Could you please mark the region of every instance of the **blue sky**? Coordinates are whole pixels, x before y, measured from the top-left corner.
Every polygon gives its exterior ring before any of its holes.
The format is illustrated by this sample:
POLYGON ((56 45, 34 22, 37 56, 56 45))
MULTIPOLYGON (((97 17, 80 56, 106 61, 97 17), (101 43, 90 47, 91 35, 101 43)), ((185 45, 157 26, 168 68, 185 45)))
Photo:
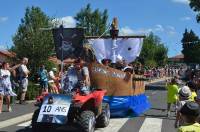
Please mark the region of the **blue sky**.
POLYGON ((91 3, 92 8, 98 8, 101 10, 108 9, 109 17, 109 23, 113 17, 118 17, 119 22, 119 26, 121 34, 126 34, 130 35, 135 34, 147 34, 152 31, 161 38, 161 40, 169 49, 168 55, 171 56, 181 53, 182 46, 180 42, 185 28, 192 29, 196 34, 200 36, 200 24, 197 24, 196 19, 195 20, 196 14, 190 8, 188 4, 187 0, 1 0, 0 5, 0 49, 4 49, 11 46, 13 44, 12 37, 16 32, 21 19, 24 17, 25 9, 28 6, 39 6, 47 15, 58 18, 58 19, 63 21, 66 27, 71 27, 75 26, 75 21, 73 18, 79 10, 87 5, 87 3, 91 3))

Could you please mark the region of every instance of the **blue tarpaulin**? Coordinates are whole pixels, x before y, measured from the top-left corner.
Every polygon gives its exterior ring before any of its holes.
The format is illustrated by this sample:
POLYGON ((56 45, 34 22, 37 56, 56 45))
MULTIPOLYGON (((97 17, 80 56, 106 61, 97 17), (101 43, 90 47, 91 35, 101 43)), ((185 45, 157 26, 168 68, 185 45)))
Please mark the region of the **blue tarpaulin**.
POLYGON ((138 116, 140 115, 150 108, 150 104, 145 94, 139 94, 141 95, 124 96, 105 96, 104 98, 104 102, 109 103, 111 112, 111 116, 114 117, 123 117, 131 115, 134 116, 138 116))

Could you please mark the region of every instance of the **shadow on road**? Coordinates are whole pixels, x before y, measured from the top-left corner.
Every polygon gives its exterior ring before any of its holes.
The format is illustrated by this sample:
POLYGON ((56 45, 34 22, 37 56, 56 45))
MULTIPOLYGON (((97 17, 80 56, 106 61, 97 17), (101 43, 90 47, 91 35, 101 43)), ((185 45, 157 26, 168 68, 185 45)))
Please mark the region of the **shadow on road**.
MULTIPOLYGON (((46 128, 46 126, 44 132, 82 132, 81 128, 78 126, 80 125, 78 125, 74 123, 75 124, 72 124, 64 126, 55 127, 49 126, 46 128)), ((33 132, 32 128, 28 127, 15 131, 18 132, 33 132)))

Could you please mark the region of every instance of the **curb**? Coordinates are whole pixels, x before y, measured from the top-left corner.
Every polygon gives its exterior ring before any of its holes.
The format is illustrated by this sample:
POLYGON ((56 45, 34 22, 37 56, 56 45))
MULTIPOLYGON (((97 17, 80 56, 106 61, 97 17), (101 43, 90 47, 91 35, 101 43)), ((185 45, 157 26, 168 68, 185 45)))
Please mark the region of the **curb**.
POLYGON ((32 117, 33 113, 29 113, 27 114, 13 118, 3 121, 0 122, 0 129, 6 127, 17 124, 19 123, 28 121, 32 119, 32 117))
MULTIPOLYGON (((35 100, 26 100, 26 103, 31 104, 31 103, 35 103, 37 101, 35 100)), ((15 100, 15 104, 19 104, 19 100, 15 100)))
POLYGON ((148 82, 145 83, 145 85, 147 85, 158 82, 168 80, 166 79, 171 79, 173 77, 166 77, 164 78, 158 79, 148 82))

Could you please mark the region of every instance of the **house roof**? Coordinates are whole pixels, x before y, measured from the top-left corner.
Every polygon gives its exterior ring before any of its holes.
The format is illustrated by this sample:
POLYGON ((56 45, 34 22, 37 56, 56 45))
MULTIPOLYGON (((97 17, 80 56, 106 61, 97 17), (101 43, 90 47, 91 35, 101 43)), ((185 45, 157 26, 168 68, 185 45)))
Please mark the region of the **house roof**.
POLYGON ((8 57, 14 57, 16 54, 14 52, 10 52, 5 50, 0 50, 0 54, 2 54, 8 57))
POLYGON ((171 59, 184 59, 184 55, 182 54, 181 54, 168 58, 171 59))
MULTIPOLYGON (((53 57, 49 57, 49 61, 51 61, 57 64, 61 64, 61 61, 59 59, 58 60, 56 56, 51 56, 53 57)), ((64 63, 69 64, 73 63, 74 61, 74 59, 72 59, 68 58, 70 59, 66 59, 65 58, 64 63)))

